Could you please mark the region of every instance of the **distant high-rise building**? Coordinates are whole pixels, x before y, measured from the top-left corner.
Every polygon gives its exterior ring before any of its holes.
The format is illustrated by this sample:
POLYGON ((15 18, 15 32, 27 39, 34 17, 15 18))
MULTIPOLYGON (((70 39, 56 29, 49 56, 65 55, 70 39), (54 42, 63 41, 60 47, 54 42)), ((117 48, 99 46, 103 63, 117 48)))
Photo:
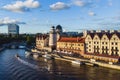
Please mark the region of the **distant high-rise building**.
POLYGON ((8 27, 8 34, 10 34, 14 35, 19 34, 19 26, 16 24, 9 24, 8 27))

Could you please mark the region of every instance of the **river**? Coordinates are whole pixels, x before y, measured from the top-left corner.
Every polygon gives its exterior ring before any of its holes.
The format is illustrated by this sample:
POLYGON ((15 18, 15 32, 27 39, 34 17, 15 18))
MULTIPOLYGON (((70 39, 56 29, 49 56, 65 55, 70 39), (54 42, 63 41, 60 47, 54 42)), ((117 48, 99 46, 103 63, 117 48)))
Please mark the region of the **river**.
POLYGON ((25 55, 25 50, 23 49, 8 49, 1 52, 0 53, 0 80, 119 80, 120 78, 120 70, 109 69, 107 68, 98 67, 84 66, 86 65, 78 66, 65 61, 57 60, 49 60, 42 58, 41 58, 38 60, 34 60, 31 58, 26 58, 25 55), (15 54, 17 53, 21 56, 20 60, 16 58, 15 59, 15 54))

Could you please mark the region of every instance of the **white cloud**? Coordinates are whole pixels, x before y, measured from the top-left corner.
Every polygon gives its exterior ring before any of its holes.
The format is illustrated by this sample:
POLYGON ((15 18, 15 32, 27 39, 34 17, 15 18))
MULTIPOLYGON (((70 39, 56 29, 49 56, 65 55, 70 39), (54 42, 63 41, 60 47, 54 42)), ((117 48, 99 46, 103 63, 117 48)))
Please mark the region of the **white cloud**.
POLYGON ((20 22, 19 20, 13 19, 8 18, 10 17, 6 17, 2 19, 0 19, 0 26, 4 25, 13 24, 27 24, 24 22, 20 22))
POLYGON ((96 0, 71 0, 71 4, 76 6, 83 7, 92 8, 96 8, 98 6, 95 4, 96 0))
POLYGON ((40 3, 38 1, 32 0, 28 0, 24 1, 17 1, 13 4, 10 4, 3 6, 3 9, 8 10, 14 12, 22 12, 27 11, 32 8, 36 8, 40 6, 40 3))
POLYGON ((85 4, 87 3, 82 0, 72 0, 72 3, 77 6, 82 6, 80 7, 87 5, 85 4))
POLYGON ((70 8, 70 6, 62 2, 57 2, 57 3, 50 5, 50 9, 55 10, 59 10, 66 9, 70 8))
POLYGON ((89 11, 88 14, 90 16, 95 16, 96 15, 93 11, 89 11))

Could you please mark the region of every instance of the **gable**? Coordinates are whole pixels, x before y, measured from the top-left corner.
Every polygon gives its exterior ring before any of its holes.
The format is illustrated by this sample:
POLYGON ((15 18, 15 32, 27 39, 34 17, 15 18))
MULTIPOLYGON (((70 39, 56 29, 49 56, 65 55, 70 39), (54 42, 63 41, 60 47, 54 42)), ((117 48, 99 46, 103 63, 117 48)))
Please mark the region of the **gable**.
POLYGON ((119 40, 119 37, 115 34, 113 34, 111 38, 111 40, 119 40))
POLYGON ((91 36, 89 35, 88 34, 85 40, 92 40, 91 36))
POLYGON ((99 36, 96 34, 93 39, 94 40, 100 40, 99 36))
POLYGON ((104 34, 101 39, 102 40, 109 40, 108 36, 105 34, 104 34))

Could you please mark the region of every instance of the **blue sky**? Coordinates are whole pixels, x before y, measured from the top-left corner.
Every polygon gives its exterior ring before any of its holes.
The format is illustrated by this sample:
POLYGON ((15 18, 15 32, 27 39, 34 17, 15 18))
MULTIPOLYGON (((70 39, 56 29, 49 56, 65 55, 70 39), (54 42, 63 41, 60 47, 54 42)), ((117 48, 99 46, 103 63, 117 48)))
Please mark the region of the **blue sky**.
POLYGON ((120 29, 120 0, 0 0, 0 33, 7 33, 7 24, 11 23, 15 23, 19 25, 20 27, 20 33, 32 33, 47 32, 49 31, 51 26, 55 26, 59 24, 62 26, 63 26, 64 31, 78 31, 87 29, 89 30, 94 29, 98 30, 99 29, 108 29, 106 30, 113 29, 120 29))

